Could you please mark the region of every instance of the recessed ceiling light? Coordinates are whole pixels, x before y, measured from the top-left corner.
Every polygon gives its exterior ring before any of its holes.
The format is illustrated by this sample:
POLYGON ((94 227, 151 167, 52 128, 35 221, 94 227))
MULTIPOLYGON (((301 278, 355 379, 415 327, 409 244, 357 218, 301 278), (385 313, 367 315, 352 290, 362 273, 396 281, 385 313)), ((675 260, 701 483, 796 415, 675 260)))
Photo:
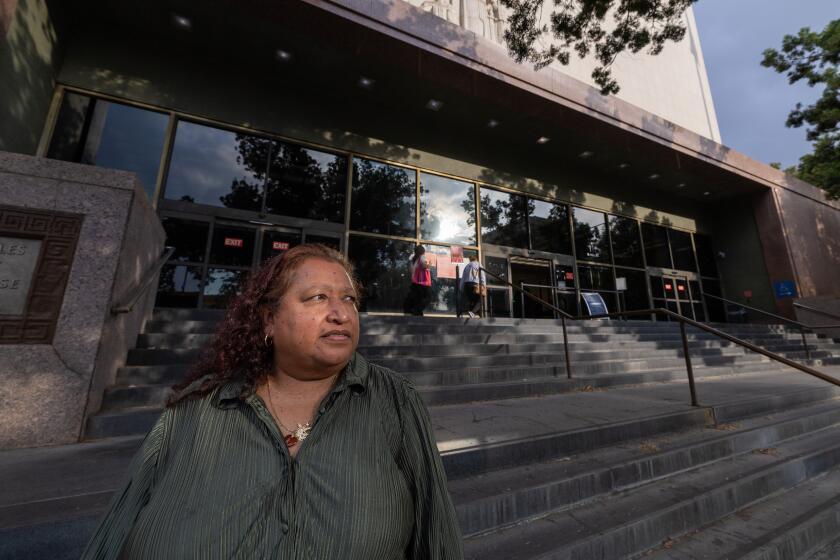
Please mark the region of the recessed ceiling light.
POLYGON ((589 158, 595 155, 593 151, 586 150, 586 151, 581 152, 578 157, 585 159, 589 158))
POLYGON ((178 14, 172 13, 172 19, 173 23, 179 28, 187 30, 191 29, 192 25, 191 20, 184 16, 178 14))
POLYGON ((655 173, 650 175, 649 174, 649 179, 652 180, 657 180, 660 176, 660 175, 655 173))
POLYGON ((550 140, 550 138, 543 136, 541 136, 535 141, 539 144, 545 144, 549 142, 550 140))
POLYGON ((630 167, 630 164, 628 163, 622 163, 618 165, 619 169, 626 169, 630 167))
POLYGON ((678 184, 675 186, 678 188, 684 188, 688 185, 684 182, 682 182, 678 184))
POLYGON ((276 51, 276 55, 277 59, 281 61, 286 62, 290 61, 292 57, 292 54, 288 51, 281 49, 277 49, 276 51))
POLYGON ((426 108, 434 111, 438 111, 442 106, 443 102, 435 99, 431 99, 426 103, 426 108))
POLYGON ((375 82, 373 79, 363 76, 359 78, 358 85, 363 88, 366 89, 372 89, 373 86, 375 82))
POLYGON ((498 120, 492 119, 490 119, 487 123, 487 127, 490 128, 494 128, 498 126, 500 124, 498 120))
POLYGON ((710 191, 706 191, 702 194, 705 196, 707 196, 711 195, 711 192, 710 191))

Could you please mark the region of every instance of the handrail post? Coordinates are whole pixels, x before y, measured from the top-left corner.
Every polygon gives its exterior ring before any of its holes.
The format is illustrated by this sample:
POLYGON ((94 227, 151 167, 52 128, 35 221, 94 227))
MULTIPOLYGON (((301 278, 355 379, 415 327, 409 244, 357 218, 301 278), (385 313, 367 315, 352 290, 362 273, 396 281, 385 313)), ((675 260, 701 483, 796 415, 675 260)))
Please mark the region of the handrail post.
POLYGON ((811 356, 809 347, 806 340, 806 336, 804 327, 800 327, 800 331, 803 345, 804 349, 805 349, 806 359, 810 361, 811 360, 811 356))
POLYGON ((692 366, 690 357, 685 325, 685 321, 679 321, 685 360, 691 396, 691 402, 692 406, 699 406, 698 404, 692 366))
POLYGON ((564 353, 567 378, 570 379, 572 378, 572 373, 570 363, 569 349, 567 332, 566 323, 566 317, 561 315, 562 328, 563 332, 564 348, 564 353))

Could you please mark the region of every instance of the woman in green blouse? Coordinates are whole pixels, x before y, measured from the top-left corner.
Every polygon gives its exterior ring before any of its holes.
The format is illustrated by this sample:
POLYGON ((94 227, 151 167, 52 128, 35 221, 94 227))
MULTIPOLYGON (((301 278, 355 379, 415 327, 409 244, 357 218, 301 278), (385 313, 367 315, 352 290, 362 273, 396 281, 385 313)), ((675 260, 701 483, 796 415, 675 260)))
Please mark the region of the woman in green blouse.
POLYGON ((108 511, 82 557, 87 558, 163 559, 168 558, 261 558, 325 560, 429 560, 462 558, 461 538, 427 412, 415 388, 402 376, 368 362, 355 352, 359 337, 358 288, 351 267, 341 254, 321 245, 301 245, 269 261, 254 274, 222 324, 210 350, 176 392, 131 464, 128 478, 112 499, 108 511))

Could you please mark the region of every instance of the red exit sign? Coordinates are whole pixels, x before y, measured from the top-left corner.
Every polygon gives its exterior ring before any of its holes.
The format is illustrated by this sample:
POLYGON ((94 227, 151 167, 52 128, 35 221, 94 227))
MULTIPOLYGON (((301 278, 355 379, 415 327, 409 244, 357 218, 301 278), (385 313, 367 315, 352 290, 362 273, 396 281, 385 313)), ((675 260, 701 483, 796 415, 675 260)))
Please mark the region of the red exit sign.
POLYGON ((242 238, 224 237, 224 246, 227 247, 241 248, 244 247, 244 241, 242 238))
POLYGON ((272 244, 272 249, 275 250, 284 251, 289 249, 289 242, 275 241, 272 244))

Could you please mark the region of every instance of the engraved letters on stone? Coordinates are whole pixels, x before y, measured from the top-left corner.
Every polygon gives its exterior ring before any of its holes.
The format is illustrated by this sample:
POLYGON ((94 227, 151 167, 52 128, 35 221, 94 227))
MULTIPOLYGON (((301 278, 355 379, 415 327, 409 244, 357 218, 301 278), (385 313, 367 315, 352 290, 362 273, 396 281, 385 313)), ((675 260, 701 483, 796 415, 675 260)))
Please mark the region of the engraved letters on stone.
POLYGON ((22 315, 25 309, 27 297, 30 288, 40 252, 42 241, 33 239, 0 236, 0 314, 9 315, 22 315))

